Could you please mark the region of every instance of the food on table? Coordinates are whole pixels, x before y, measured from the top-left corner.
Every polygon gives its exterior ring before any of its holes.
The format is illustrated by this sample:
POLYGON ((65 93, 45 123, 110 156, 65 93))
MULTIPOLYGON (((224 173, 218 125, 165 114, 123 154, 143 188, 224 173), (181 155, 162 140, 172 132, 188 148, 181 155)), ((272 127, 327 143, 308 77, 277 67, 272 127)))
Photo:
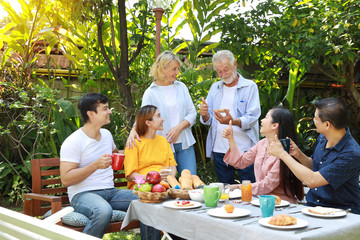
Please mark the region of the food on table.
POLYGON ((155 192, 165 192, 166 190, 166 188, 160 184, 157 184, 153 186, 151 191, 154 193, 155 192))
POLYGON ((328 208, 320 206, 315 206, 317 207, 309 207, 308 210, 311 214, 312 213, 322 215, 330 215, 334 213, 335 209, 331 208, 328 208))
POLYGON ((142 183, 138 189, 140 192, 151 192, 152 190, 152 185, 148 183, 144 183, 143 185, 142 183))
POLYGON ((272 225, 280 226, 284 226, 295 225, 297 222, 296 218, 293 217, 289 215, 282 214, 280 215, 276 215, 278 216, 271 217, 268 223, 272 225))
POLYGON ((162 179, 160 175, 157 171, 151 171, 147 173, 146 177, 146 181, 150 183, 151 184, 158 184, 160 183, 162 179))
POLYGON ((167 176, 167 181, 172 188, 176 188, 174 187, 178 186, 180 187, 180 184, 174 176, 170 175, 167 176))
POLYGON ((234 206, 230 204, 226 204, 225 207, 225 211, 228 213, 232 213, 234 210, 234 206))
POLYGON ((241 197, 242 201, 250 202, 252 199, 252 189, 251 185, 250 180, 244 180, 242 181, 241 190, 241 197))
POLYGON ((193 186, 192 181, 191 173, 188 169, 184 169, 181 173, 181 177, 179 179, 180 185, 182 186, 180 186, 182 190, 189 190, 193 189, 192 184, 193 186))
POLYGON ((281 198, 279 196, 275 195, 272 195, 276 197, 275 205, 279 205, 281 202, 281 198))
POLYGON ((194 203, 191 203, 191 202, 187 200, 182 200, 184 201, 175 201, 174 204, 176 206, 181 207, 194 206, 194 203))
POLYGON ((196 175, 191 175, 193 187, 194 189, 199 188, 200 188, 205 185, 203 181, 196 175))
POLYGON ((171 188, 170 187, 168 183, 164 181, 161 181, 160 184, 167 189, 171 188))

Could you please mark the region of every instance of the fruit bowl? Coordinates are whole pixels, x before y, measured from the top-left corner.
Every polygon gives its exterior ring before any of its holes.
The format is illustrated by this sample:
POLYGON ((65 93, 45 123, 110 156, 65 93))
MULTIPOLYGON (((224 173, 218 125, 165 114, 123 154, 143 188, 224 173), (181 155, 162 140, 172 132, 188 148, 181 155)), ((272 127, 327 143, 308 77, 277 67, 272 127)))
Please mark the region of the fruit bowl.
POLYGON ((143 192, 135 190, 133 190, 133 193, 137 195, 139 198, 141 202, 153 203, 157 203, 161 202, 168 196, 168 192, 167 191, 163 192, 154 192, 156 193, 150 192, 143 192))
POLYGON ((190 190, 186 190, 176 189, 171 188, 168 190, 168 194, 170 198, 175 199, 177 198, 185 200, 190 200, 190 197, 188 191, 190 190))

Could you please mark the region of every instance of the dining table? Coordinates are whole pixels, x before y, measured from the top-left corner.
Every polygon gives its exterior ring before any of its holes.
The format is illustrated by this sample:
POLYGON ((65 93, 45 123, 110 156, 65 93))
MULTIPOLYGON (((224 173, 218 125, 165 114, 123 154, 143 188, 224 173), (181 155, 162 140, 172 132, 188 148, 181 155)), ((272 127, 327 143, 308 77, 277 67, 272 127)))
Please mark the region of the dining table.
POLYGON ((159 203, 146 203, 139 200, 132 200, 122 225, 122 229, 133 220, 138 220, 145 224, 153 227, 164 232, 171 233, 184 239, 208 240, 231 239, 257 239, 261 240, 292 239, 359 239, 360 237, 360 215, 354 214, 350 212, 341 211, 332 215, 319 215, 308 212, 308 207, 300 204, 286 204, 281 207, 276 207, 273 215, 285 214, 295 217, 298 223, 295 227, 278 227, 267 224, 268 220, 261 217, 261 210, 254 197, 252 202, 244 202, 238 199, 233 199, 228 202, 236 208, 234 212, 241 213, 236 217, 228 217, 224 209, 225 203, 219 202, 216 208, 207 208, 204 203, 198 203, 194 206, 188 208, 172 207, 175 200, 169 198, 164 201, 159 203))

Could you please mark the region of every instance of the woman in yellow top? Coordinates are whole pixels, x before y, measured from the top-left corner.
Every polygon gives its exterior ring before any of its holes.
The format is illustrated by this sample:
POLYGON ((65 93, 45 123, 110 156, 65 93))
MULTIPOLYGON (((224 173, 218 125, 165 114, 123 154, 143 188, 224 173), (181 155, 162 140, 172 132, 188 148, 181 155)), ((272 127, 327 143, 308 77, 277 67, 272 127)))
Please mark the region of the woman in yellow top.
POLYGON ((154 105, 146 105, 140 109, 136 117, 135 131, 139 134, 141 141, 136 140, 136 147, 130 148, 125 148, 125 162, 124 160, 125 175, 128 181, 128 188, 131 189, 135 186, 135 177, 142 176, 144 180, 146 180, 146 176, 149 171, 161 171, 162 167, 170 167, 172 170, 172 175, 175 176, 177 172, 176 167, 177 165, 170 145, 166 138, 156 134, 156 131, 163 130, 163 124, 164 120, 161 116, 159 110, 154 105))

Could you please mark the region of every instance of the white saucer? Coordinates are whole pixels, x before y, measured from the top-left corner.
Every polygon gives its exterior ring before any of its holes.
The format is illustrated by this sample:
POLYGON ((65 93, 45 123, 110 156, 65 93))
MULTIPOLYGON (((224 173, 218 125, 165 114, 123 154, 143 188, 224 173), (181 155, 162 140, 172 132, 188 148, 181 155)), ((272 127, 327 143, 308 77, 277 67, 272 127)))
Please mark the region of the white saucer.
POLYGON ((234 208, 234 211, 231 213, 227 213, 224 208, 225 207, 220 207, 222 208, 217 208, 211 209, 207 211, 208 215, 215 217, 226 218, 234 218, 246 216, 251 214, 251 211, 246 209, 238 208, 234 208))
POLYGON ((269 218, 265 218, 259 219, 258 223, 259 222, 262 225, 266 227, 277 229, 283 230, 294 229, 306 227, 308 224, 308 222, 304 220, 297 218, 296 217, 297 223, 293 225, 284 226, 280 226, 274 225, 268 223, 271 218, 272 217, 267 217, 269 218))
MULTIPOLYGON (((290 204, 289 202, 285 200, 281 200, 280 204, 274 206, 277 207, 282 207, 289 206, 290 204)), ((254 199, 256 200, 252 200, 250 203, 255 206, 260 206, 259 199, 254 199)))

